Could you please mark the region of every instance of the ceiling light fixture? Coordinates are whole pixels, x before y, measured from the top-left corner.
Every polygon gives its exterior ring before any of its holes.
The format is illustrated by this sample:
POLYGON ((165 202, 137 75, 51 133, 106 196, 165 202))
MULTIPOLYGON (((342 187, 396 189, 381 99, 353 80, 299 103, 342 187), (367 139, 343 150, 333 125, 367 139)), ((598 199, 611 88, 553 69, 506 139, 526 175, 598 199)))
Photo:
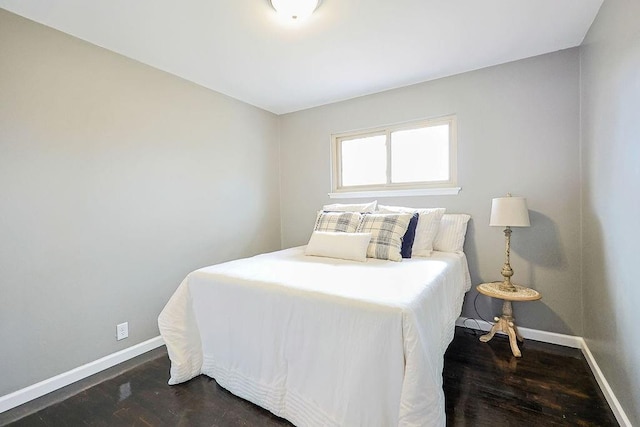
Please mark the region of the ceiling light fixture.
POLYGON ((308 17, 313 13, 319 4, 319 0, 271 0, 271 3, 274 9, 281 15, 289 19, 298 21, 308 17))

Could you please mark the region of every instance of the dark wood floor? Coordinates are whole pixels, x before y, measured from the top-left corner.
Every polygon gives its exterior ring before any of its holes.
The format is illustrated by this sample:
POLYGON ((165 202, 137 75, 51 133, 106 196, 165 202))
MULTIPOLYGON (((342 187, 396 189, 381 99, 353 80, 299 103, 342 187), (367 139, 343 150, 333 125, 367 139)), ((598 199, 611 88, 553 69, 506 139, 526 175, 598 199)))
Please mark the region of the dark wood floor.
MULTIPOLYGON (((512 357, 506 338, 498 337, 486 344, 479 342, 472 331, 458 328, 454 339, 445 356, 444 385, 446 400, 447 424, 451 426, 541 426, 564 425, 587 426, 617 426, 615 419, 594 379, 584 358, 579 350, 531 341, 524 342, 522 359, 512 357)), ((146 355, 142 363, 71 396, 69 390, 62 390, 0 415, 0 425, 23 426, 282 426, 292 426, 286 421, 278 418, 269 412, 237 397, 218 386, 214 380, 202 375, 180 386, 167 386, 169 366, 166 352, 163 348, 146 355), (29 409, 43 405, 43 398, 48 406, 35 412, 29 409)))
POLYGON ((521 347, 523 358, 513 357, 506 337, 497 335, 488 343, 479 343, 473 331, 457 328, 455 339, 450 345, 445 356, 444 385, 448 426, 552 426, 557 425, 580 426, 619 426, 602 393, 581 351, 576 349, 528 340, 521 347))

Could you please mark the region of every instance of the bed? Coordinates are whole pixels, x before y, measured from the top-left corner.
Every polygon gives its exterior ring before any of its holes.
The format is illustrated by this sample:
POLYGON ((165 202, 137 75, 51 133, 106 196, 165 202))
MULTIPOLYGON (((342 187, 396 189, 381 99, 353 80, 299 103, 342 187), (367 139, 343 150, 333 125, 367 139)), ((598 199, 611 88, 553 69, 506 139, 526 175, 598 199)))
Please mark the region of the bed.
POLYGON ((372 259, 360 262, 305 255, 305 247, 296 247, 199 269, 189 274, 180 285, 159 316, 159 326, 171 360, 170 384, 178 384, 201 374, 214 378, 222 387, 300 426, 445 426, 444 394, 442 388, 443 355, 453 337, 455 321, 460 314, 464 295, 471 288, 465 253, 433 252, 432 257, 404 259, 400 262, 372 259))

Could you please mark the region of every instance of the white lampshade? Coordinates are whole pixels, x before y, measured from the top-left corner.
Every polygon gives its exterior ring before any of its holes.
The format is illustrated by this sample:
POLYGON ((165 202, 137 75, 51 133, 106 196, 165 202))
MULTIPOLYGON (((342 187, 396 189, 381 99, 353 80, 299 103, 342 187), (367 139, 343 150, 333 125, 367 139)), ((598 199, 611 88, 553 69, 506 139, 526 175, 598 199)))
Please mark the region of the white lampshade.
POLYGON ((298 20, 303 19, 311 15, 318 6, 319 0, 271 0, 271 4, 278 13, 287 18, 298 20))
POLYGON ((530 227, 530 223, 526 199, 522 197, 509 197, 496 198, 492 199, 492 205, 490 221, 490 226, 530 227))

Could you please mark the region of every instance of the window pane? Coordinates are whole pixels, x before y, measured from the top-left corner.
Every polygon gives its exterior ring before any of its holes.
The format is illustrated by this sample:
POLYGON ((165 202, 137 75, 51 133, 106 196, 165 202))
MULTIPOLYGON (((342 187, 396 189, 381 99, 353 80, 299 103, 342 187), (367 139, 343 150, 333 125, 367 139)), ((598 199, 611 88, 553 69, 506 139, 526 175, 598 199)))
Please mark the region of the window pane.
POLYGON ((374 136, 341 141, 342 177, 342 186, 353 186, 364 185, 385 184, 387 180, 386 175, 386 164, 387 158, 385 136, 383 135, 374 136))
POLYGON ((449 124, 408 130, 396 131, 391 133, 391 156, 392 160, 391 171, 391 182, 396 183, 423 182, 434 181, 449 181, 449 124))

